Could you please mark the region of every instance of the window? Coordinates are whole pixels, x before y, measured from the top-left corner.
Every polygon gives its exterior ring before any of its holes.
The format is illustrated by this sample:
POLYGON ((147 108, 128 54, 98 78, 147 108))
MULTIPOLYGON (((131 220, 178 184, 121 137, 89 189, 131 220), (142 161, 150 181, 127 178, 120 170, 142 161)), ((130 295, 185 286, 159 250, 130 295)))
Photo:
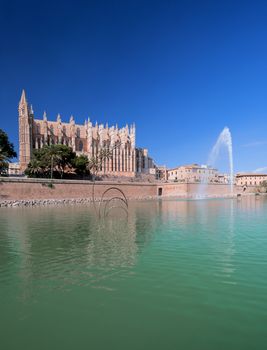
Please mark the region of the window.
POLYGON ((79 143, 79 147, 78 147, 80 152, 84 151, 83 150, 83 143, 81 140, 79 143))

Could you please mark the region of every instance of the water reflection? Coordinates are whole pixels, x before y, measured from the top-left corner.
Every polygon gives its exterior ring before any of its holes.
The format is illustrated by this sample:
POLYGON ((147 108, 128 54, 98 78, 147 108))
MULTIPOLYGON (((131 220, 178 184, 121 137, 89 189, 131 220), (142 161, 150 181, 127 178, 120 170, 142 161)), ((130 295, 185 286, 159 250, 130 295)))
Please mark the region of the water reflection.
POLYGON ((97 220, 91 207, 29 208, 8 209, 1 211, 0 238, 0 282, 8 283, 15 270, 20 278, 22 289, 32 290, 31 283, 37 282, 41 284, 54 287, 70 285, 81 285, 96 284, 107 276, 116 268, 120 271, 125 268, 129 268, 135 264, 137 255, 150 240, 155 226, 155 220, 154 211, 157 204, 153 203, 145 212, 142 204, 130 207, 128 217, 115 210, 104 220, 97 220))
POLYGON ((257 211, 260 213, 260 210, 263 209, 264 205, 266 208, 266 197, 263 195, 257 196, 253 195, 250 195, 246 196, 240 196, 242 197, 238 200, 237 201, 237 206, 240 211, 245 212, 249 212, 249 213, 257 211))
POLYGON ((3 336, 1 342, 5 348, 12 348, 5 345, 14 342, 13 348, 39 348, 41 343, 47 348, 61 348, 64 340, 64 349, 83 348, 90 344, 92 348, 128 348, 137 349, 141 342, 148 348, 161 349, 163 344, 157 341, 151 346, 151 334, 157 334, 176 348, 196 349, 202 341, 204 349, 228 348, 233 349, 256 348, 266 337, 267 304, 266 261, 267 237, 266 231, 267 223, 266 211, 267 199, 250 197, 238 201, 232 199, 191 201, 165 200, 129 203, 129 218, 115 210, 104 220, 97 220, 93 209, 89 206, 0 209, 0 293, 3 336), (122 334, 127 335, 129 341, 126 345, 122 334), (207 347, 202 340, 207 338, 207 347), (58 337, 55 341, 55 330, 58 337))
MULTIPOLYGON (((171 249, 170 240, 164 238, 170 231, 173 236, 172 244, 177 244, 177 239, 190 240, 198 235, 200 241, 192 240, 190 244, 199 244, 198 248, 193 247, 199 255, 204 246, 209 255, 213 256, 214 264, 218 266, 214 273, 223 273, 225 278, 231 280, 235 271, 234 257, 236 253, 235 242, 235 233, 236 227, 235 220, 237 213, 258 211, 267 204, 263 198, 257 199, 253 196, 237 201, 232 199, 189 201, 170 200, 130 203, 128 217, 115 210, 103 220, 98 220, 90 206, 33 208, 3 209, 0 213, 0 283, 9 283, 16 273, 19 278, 22 294, 27 296, 32 289, 31 285, 37 281, 39 285, 54 288, 78 285, 100 286, 106 278, 110 278, 111 274, 120 275, 128 271, 138 263, 138 259, 156 237, 166 249, 171 249)), ((175 251, 179 252, 184 243, 180 241, 175 251)))

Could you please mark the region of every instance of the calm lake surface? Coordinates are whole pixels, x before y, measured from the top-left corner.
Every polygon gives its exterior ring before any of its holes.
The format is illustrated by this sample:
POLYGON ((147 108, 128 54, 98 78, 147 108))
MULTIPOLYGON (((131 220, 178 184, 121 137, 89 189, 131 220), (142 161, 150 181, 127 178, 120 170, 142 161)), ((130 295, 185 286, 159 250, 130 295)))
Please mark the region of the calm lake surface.
POLYGON ((266 349, 267 339, 267 199, 248 197, 240 201, 229 199, 223 200, 181 201, 170 200, 130 203, 129 216, 115 211, 104 221, 96 220, 93 208, 89 206, 22 208, 0 209, 0 349, 117 349, 212 349, 266 349))

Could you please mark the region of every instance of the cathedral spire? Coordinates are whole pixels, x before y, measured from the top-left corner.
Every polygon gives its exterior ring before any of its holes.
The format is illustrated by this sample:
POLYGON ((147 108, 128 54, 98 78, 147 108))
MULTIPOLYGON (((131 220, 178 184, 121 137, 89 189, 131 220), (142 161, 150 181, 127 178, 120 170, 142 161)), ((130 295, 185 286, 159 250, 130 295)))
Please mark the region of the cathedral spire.
POLYGON ((25 91, 23 88, 21 98, 19 104, 22 105, 26 105, 27 103, 25 91))

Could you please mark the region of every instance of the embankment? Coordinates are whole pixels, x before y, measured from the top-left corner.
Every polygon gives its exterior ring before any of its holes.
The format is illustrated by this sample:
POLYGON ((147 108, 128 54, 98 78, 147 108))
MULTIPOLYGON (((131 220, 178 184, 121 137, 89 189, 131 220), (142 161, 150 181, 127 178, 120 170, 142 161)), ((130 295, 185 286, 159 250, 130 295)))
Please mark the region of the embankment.
MULTIPOLYGON (((7 178, 0 178, 0 206, 17 206, 21 205, 26 206, 55 204, 84 203, 88 203, 94 200, 108 199, 117 195, 121 192, 130 200, 139 200, 152 199, 161 197, 166 198, 170 197, 187 198, 194 198, 199 196, 200 191, 199 184, 191 183, 153 183, 131 182, 111 182, 99 181, 94 183, 89 181, 75 180, 55 180, 51 181, 47 179, 8 178, 7 178)), ((210 184, 205 186, 205 195, 209 197, 225 197, 231 195, 229 185, 221 184, 210 184)), ((252 186, 246 190, 246 194, 255 192, 256 188, 252 186)), ((235 194, 244 192, 242 188, 235 187, 234 192, 235 194)))

